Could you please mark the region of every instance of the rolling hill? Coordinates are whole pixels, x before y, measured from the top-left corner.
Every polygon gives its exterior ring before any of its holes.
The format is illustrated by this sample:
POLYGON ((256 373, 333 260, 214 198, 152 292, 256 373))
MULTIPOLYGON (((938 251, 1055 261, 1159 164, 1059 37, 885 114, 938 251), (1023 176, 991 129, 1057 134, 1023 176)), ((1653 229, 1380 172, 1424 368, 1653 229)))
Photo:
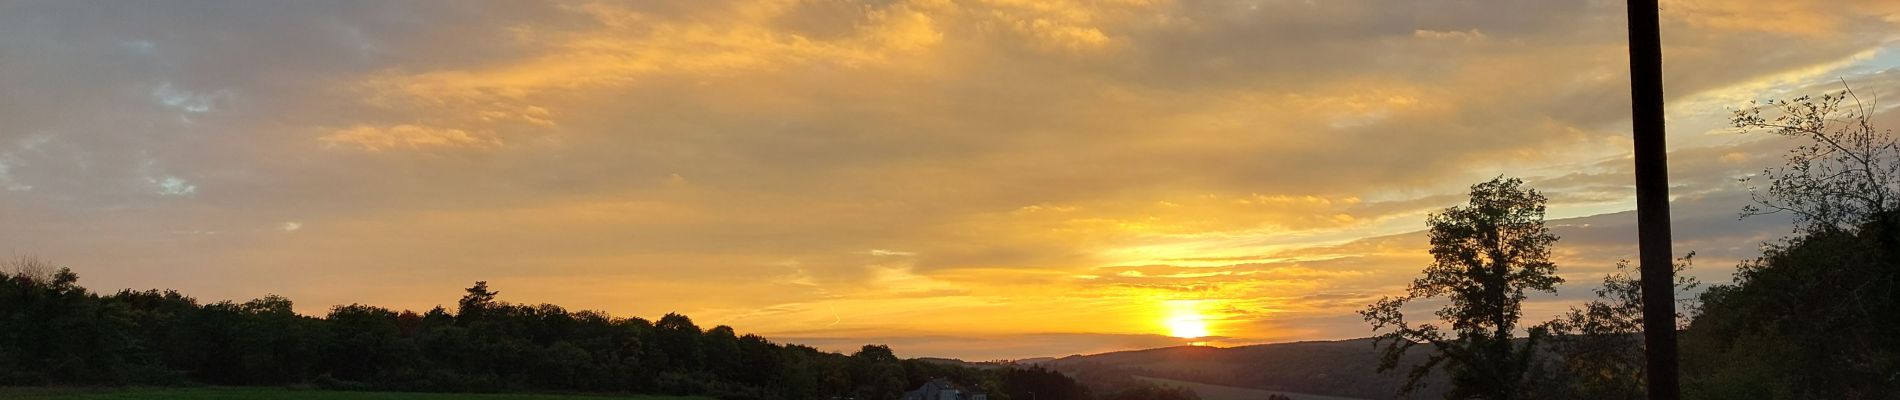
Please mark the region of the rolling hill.
MULTIPOLYGON (((1340 397, 1375 399, 1394 399, 1404 377, 1404 369, 1378 373, 1379 354, 1370 338, 1336 341, 1315 341, 1269 344, 1226 348, 1185 346, 1064 357, 1052 360, 1039 360, 1032 363, 1070 373, 1094 370, 1118 370, 1134 376, 1234 387, 1340 397)), ((1436 399, 1449 384, 1441 373, 1428 376, 1426 384, 1410 397, 1436 399)), ((1414 352, 1406 358, 1412 363, 1422 361, 1424 352, 1414 352)))
POLYGON ((1362 400, 1354 398, 1319 395, 1228 386, 1173 380, 1168 379, 1143 377, 1142 379, 1162 385, 1184 387, 1194 391, 1203 400, 1259 400, 1268 399, 1275 395, 1284 396, 1292 400, 1362 400))

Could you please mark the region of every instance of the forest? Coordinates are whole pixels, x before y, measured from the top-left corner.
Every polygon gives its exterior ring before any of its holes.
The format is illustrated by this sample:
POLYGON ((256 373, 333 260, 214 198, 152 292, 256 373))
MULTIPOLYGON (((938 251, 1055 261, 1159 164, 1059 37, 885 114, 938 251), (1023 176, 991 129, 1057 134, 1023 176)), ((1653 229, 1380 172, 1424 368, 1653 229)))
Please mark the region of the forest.
POLYGON ((78 274, 31 257, 14 260, 0 283, 0 386, 80 385, 85 386, 155 385, 288 386, 322 389, 445 392, 560 392, 701 395, 727 399, 893 399, 926 381, 941 378, 990 394, 991 399, 1081 399, 1196 399, 1190 392, 1126 378, 1091 388, 1060 373, 1033 366, 984 368, 897 357, 889 347, 869 344, 849 355, 821 351, 807 346, 779 343, 723 325, 704 330, 685 315, 668 314, 655 321, 615 317, 596 311, 570 311, 552 304, 529 305, 504 302, 486 282, 476 282, 451 310, 440 306, 421 313, 357 304, 334 306, 325 316, 298 315, 291 300, 275 295, 244 302, 223 301, 205 304, 177 291, 151 290, 96 294, 78 285, 78 274))

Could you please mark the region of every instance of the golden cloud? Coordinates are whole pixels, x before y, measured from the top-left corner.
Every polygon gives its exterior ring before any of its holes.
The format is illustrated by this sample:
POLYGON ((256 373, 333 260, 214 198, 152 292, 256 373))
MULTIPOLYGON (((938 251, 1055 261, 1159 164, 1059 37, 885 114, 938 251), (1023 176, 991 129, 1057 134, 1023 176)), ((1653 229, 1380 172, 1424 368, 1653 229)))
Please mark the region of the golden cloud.
POLYGON ((469 148, 489 148, 498 146, 500 142, 496 139, 458 129, 409 124, 400 124, 391 126, 360 125, 332 132, 321 137, 319 141, 326 146, 352 148, 373 152, 393 150, 415 150, 469 148))

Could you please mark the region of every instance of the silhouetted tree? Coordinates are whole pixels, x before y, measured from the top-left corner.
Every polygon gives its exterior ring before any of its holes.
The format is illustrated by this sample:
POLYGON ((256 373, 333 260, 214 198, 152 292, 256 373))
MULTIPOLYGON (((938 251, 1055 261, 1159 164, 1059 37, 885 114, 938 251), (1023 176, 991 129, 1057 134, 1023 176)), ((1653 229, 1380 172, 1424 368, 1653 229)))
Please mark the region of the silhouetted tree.
POLYGON ((739 335, 729 326, 702 331, 685 315, 669 314, 654 323, 638 318, 616 318, 594 311, 572 312, 551 304, 528 306, 501 301, 484 281, 469 288, 453 314, 439 306, 422 313, 355 304, 333 307, 322 319, 297 314, 290 299, 274 295, 242 303, 224 301, 203 305, 175 291, 125 291, 102 297, 77 286, 77 274, 34 260, 0 272, 0 385, 206 383, 228 385, 307 384, 330 389, 376 389, 422 391, 528 391, 659 392, 733 399, 894 398, 924 377, 942 377, 993 393, 996 400, 1010 400, 1000 390, 1015 378, 1018 387, 1074 387, 1077 383, 1065 377, 986 370, 898 359, 888 346, 866 346, 850 356, 794 345, 779 345, 757 335, 739 335))
POLYGON ((900 398, 908 383, 902 364, 889 347, 881 345, 865 345, 857 352, 851 355, 853 378, 858 384, 854 392, 856 398, 866 399, 900 398))
POLYGON ((1040 366, 1032 366, 1028 368, 1010 368, 1003 374, 1003 388, 1006 395, 1013 399, 1050 400, 1080 400, 1093 398, 1089 389, 1057 371, 1045 369, 1040 366))
POLYGON ((199 354, 191 352, 189 347, 194 340, 186 326, 201 308, 196 300, 173 290, 162 291, 157 290, 135 291, 127 289, 103 300, 109 303, 116 303, 125 306, 134 325, 133 332, 141 344, 134 357, 139 364, 134 369, 140 372, 128 382, 142 384, 171 384, 180 383, 186 378, 183 372, 173 367, 194 364, 199 354))
POLYGON ((736 364, 738 368, 737 374, 729 378, 747 384, 764 386, 773 382, 783 367, 780 351, 777 350, 777 345, 765 338, 757 335, 748 334, 738 339, 739 358, 736 364))
POLYGON ((378 307, 353 304, 334 307, 327 316, 329 338, 323 349, 325 370, 337 379, 368 382, 399 380, 413 373, 414 366, 407 364, 416 357, 414 343, 404 340, 398 313, 378 307))
POLYGON ((317 374, 323 340, 320 321, 296 314, 293 310, 293 302, 281 296, 271 295, 234 306, 240 321, 238 339, 234 344, 245 349, 241 358, 241 382, 255 382, 269 384, 280 384, 306 381, 317 374))
POLYGON ((1684 333, 1685 383, 1692 397, 1709 398, 1765 397, 1780 398, 1889 398, 1900 391, 1900 320, 1900 254, 1900 141, 1891 131, 1874 128, 1870 112, 1851 91, 1770 102, 1738 111, 1733 122, 1738 129, 1753 132, 1763 131, 1803 141, 1786 155, 1784 166, 1768 169, 1753 179, 1766 180, 1768 186, 1752 188, 1756 204, 1743 212, 1744 216, 1780 212, 1794 214, 1797 235, 1766 246, 1760 258, 1742 263, 1732 284, 1713 286, 1701 296, 1702 312, 1684 333))
POLYGON ((732 328, 721 324, 707 331, 702 337, 702 347, 706 364, 709 371, 721 379, 736 380, 744 373, 745 366, 741 363, 743 354, 739 345, 739 339, 732 328))
POLYGON ((466 293, 458 302, 457 318, 461 324, 466 325, 481 317, 497 305, 496 297, 500 294, 490 290, 486 281, 478 281, 469 288, 465 289, 466 293))
MULTIPOLYGON (((1626 260, 1617 264, 1617 271, 1604 277, 1602 287, 1595 289, 1596 298, 1537 328, 1550 333, 1547 351, 1553 355, 1548 363, 1538 365, 1541 369, 1533 388, 1534 398, 1645 399, 1645 357, 1643 340, 1642 287, 1634 267, 1626 260)), ((1678 329, 1685 327, 1690 319, 1683 312, 1697 308, 1693 298, 1684 298, 1701 285, 1697 279, 1684 273, 1691 267, 1694 252, 1676 261, 1674 268, 1678 329)))
POLYGON ((1384 352, 1380 371, 1394 369, 1407 349, 1422 343, 1433 351, 1424 364, 1414 366, 1402 391, 1409 393, 1429 371, 1442 365, 1450 374, 1454 385, 1447 398, 1513 399, 1525 397, 1524 382, 1542 334, 1534 329, 1522 345, 1513 342, 1526 291, 1552 292, 1562 279, 1554 274, 1556 265, 1549 260, 1551 246, 1558 238, 1544 226, 1545 196, 1523 186, 1521 180, 1501 177, 1471 187, 1469 204, 1448 208, 1427 218, 1434 260, 1410 286, 1404 296, 1386 297, 1360 312, 1375 329, 1385 331, 1377 336, 1384 352), (1410 324, 1401 310, 1410 301, 1442 297, 1450 302, 1435 314, 1451 324, 1449 332, 1433 324, 1410 324))
POLYGON ((675 313, 668 313, 654 323, 656 342, 666 357, 667 362, 666 369, 675 372, 690 372, 699 371, 704 367, 705 357, 701 337, 702 331, 689 317, 675 313))
POLYGON ((1766 169, 1744 181, 1766 181, 1766 187, 1750 186, 1754 204, 1745 207, 1744 216, 1787 212, 1793 215, 1804 231, 1848 230, 1865 227, 1891 231, 1900 226, 1900 174, 1900 138, 1890 130, 1876 129, 1871 120, 1872 108, 1862 102, 1850 88, 1838 93, 1825 94, 1818 98, 1805 96, 1789 100, 1771 100, 1735 111, 1731 123, 1744 132, 1767 132, 1804 141, 1786 154, 1783 166, 1766 169))
POLYGON ((41 384, 58 382, 111 383, 127 379, 135 372, 130 360, 137 349, 138 337, 133 330, 136 326, 124 307, 97 301, 96 296, 77 285, 78 274, 32 257, 20 257, 0 265, 7 271, 0 279, 0 384, 41 384))

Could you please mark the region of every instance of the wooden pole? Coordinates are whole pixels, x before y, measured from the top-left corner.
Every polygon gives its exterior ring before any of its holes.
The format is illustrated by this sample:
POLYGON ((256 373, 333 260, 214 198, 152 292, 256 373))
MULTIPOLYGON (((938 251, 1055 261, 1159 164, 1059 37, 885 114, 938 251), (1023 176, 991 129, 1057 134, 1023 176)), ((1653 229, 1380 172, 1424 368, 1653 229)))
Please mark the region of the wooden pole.
POLYGON ((1675 400, 1680 398, 1678 372, 1678 350, 1676 324, 1665 137, 1663 85, 1663 65, 1658 0, 1629 0, 1628 5, 1629 45, 1630 51, 1635 173, 1640 253, 1640 262, 1646 357, 1647 394, 1650 400, 1675 400))

